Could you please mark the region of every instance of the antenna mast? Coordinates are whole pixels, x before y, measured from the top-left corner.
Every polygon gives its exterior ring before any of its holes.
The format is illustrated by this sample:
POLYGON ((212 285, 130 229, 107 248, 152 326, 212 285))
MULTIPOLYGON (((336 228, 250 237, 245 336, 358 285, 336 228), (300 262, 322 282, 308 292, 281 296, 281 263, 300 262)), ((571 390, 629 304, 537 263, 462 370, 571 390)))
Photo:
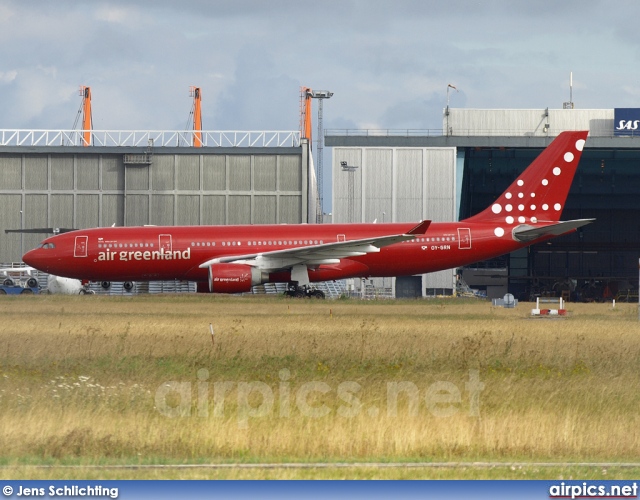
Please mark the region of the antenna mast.
POLYGON ((571 109, 573 109, 574 105, 573 106, 572 91, 573 84, 572 79, 572 72, 570 72, 570 97, 571 109))
POLYGON ((574 105, 572 95, 573 80, 572 76, 572 72, 570 72, 570 97, 569 102, 564 102, 563 105, 563 109, 574 109, 574 105))

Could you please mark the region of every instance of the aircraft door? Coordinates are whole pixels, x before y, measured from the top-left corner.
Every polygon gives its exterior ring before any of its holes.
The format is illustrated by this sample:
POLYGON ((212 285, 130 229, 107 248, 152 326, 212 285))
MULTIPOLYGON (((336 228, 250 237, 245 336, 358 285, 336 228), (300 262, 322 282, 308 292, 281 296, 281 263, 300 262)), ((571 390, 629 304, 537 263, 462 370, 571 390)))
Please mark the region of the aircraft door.
POLYGON ((471 238, 471 234, 469 228, 457 228, 458 236, 459 249, 463 250, 472 249, 471 238))
POLYGON ((160 234, 159 237, 159 249, 165 253, 170 253, 172 250, 172 236, 169 234, 160 234))
POLYGON ((88 236, 76 236, 75 239, 74 253, 74 257, 87 257, 88 248, 88 236))

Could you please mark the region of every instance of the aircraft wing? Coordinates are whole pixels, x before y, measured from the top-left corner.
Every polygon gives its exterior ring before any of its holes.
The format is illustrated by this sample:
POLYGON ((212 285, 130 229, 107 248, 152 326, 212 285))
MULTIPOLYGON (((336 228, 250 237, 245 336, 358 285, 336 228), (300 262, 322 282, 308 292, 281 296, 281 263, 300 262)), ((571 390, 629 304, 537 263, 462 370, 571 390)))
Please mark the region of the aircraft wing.
POLYGON ((579 219, 575 220, 562 222, 558 222, 542 227, 535 227, 527 225, 519 226, 513 229, 513 237, 518 241, 524 242, 534 240, 544 236, 557 236, 569 232, 592 222, 596 219, 579 219))
POLYGON ((59 234, 78 230, 77 229, 71 228, 28 228, 26 229, 5 229, 5 234, 14 233, 23 233, 46 234, 59 234))
POLYGON ((30 274, 31 272, 36 271, 36 269, 30 266, 24 266, 20 267, 6 267, 0 268, 0 273, 4 274, 11 273, 15 274, 20 273, 26 273, 30 274))
POLYGON ((371 253, 379 252, 380 248, 400 242, 413 239, 418 235, 424 234, 432 221, 423 221, 407 232, 407 233, 336 242, 264 252, 214 258, 203 263, 198 267, 206 268, 212 264, 221 263, 241 263, 253 265, 261 269, 280 269, 299 264, 311 265, 336 264, 343 258, 361 256, 371 253))

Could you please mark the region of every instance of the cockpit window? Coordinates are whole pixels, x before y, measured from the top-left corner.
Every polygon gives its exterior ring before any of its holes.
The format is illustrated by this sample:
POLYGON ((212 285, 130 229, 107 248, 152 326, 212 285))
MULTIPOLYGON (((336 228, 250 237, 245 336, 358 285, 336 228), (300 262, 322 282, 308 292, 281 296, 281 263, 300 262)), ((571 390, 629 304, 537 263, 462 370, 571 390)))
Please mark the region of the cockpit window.
POLYGON ((44 243, 42 246, 43 249, 53 249, 55 248, 55 244, 51 243, 44 243))

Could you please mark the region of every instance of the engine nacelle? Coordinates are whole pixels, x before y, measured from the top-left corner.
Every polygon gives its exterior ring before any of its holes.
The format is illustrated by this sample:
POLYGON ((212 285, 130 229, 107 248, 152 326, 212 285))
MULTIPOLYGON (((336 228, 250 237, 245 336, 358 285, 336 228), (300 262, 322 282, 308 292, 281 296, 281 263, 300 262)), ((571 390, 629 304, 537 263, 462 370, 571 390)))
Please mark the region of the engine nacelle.
POLYGON ((56 276, 49 274, 47 281, 48 292, 52 294, 65 294, 69 295, 81 293, 83 287, 80 280, 56 276))
POLYGON ((209 265, 209 279, 208 288, 199 284, 198 291, 217 293, 241 293, 250 291, 252 286, 260 284, 266 281, 267 279, 260 270, 245 264, 220 263, 209 265))

